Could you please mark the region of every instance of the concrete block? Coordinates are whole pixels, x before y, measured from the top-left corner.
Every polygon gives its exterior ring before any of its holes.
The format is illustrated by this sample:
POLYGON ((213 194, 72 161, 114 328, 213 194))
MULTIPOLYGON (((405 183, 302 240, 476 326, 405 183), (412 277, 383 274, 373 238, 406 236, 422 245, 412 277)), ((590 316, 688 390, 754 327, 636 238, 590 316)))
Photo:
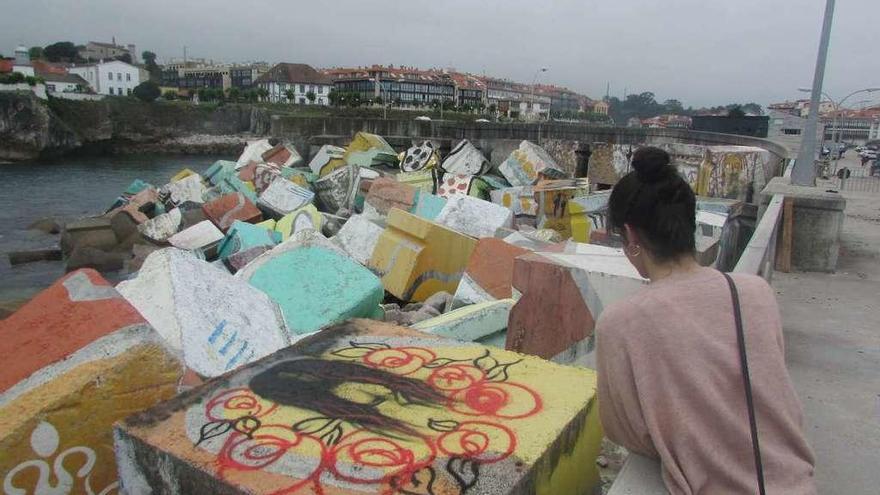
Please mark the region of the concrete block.
POLYGON ((277 245, 270 250, 259 256, 236 273, 237 277, 247 280, 259 269, 267 262, 281 255, 286 252, 306 247, 320 247, 334 251, 341 255, 345 256, 346 252, 324 236, 318 231, 307 229, 291 235, 291 237, 277 245))
POLYGON ((249 250, 258 247, 266 247, 270 249, 281 241, 281 234, 272 230, 268 230, 261 226, 239 221, 235 221, 228 231, 221 243, 218 250, 218 255, 220 259, 225 259, 236 253, 249 250))
POLYGON ((561 252, 540 252, 519 256, 514 262, 513 287, 522 294, 510 314, 506 348, 549 359, 577 345, 591 335, 596 321, 606 305, 633 294, 647 283, 629 263, 621 250, 594 245, 569 242, 561 247, 561 252))
POLYGON ((413 172, 436 168, 440 162, 439 152, 430 140, 425 140, 408 148, 404 154, 400 164, 400 167, 403 172, 413 172))
POLYGON ((459 232, 478 238, 494 236, 498 228, 512 227, 512 212, 508 209, 490 202, 464 195, 452 195, 435 220, 439 224, 459 232))
POLYGON ((284 216, 277 221, 275 229, 281 236, 282 240, 288 239, 291 235, 306 229, 310 229, 320 231, 323 223, 323 218, 313 204, 308 204, 284 216))
POLYGON ((395 208, 389 212, 386 228, 380 237, 373 252, 369 266, 376 273, 380 274, 386 290, 403 301, 423 301, 438 291, 454 293, 470 256, 476 244, 476 240, 440 225, 395 208))
POLYGON ((121 283, 116 288, 154 327, 171 348, 182 355, 187 367, 204 376, 217 376, 244 364, 261 358, 290 343, 279 308, 262 292, 184 251, 173 248, 165 248, 149 255, 135 278, 121 283))
POLYGON ((218 160, 207 169, 204 176, 206 181, 207 181, 212 185, 216 186, 224 182, 229 177, 235 174, 236 162, 224 160, 218 160))
POLYGON ((303 158, 290 143, 280 143, 265 152, 260 156, 264 162, 271 164, 278 168, 283 167, 297 167, 303 164, 303 158))
POLYGON ((547 249, 551 244, 547 242, 541 241, 525 235, 521 232, 515 231, 500 237, 509 244, 533 251, 542 251, 547 249))
POLYGON ((188 201, 198 203, 202 203, 204 194, 206 189, 202 182, 201 176, 197 174, 192 174, 174 182, 170 182, 159 189, 159 196, 167 208, 177 206, 184 202, 188 201))
POLYGON ((384 296, 384 289, 378 277, 347 256, 336 251, 318 246, 303 246, 282 252, 268 252, 259 266, 241 277, 254 287, 263 292, 279 305, 291 337, 315 332, 329 325, 355 317, 374 317, 384 296))
POLYGON ((197 173, 189 168, 184 168, 178 172, 170 178, 170 182, 176 182, 186 178, 193 175, 197 175, 197 173))
POLYGON ((596 376, 592 370, 564 366, 494 348, 443 339, 384 323, 354 320, 324 331, 220 380, 216 380, 121 423, 115 432, 123 486, 128 493, 138 493, 134 487, 149 487, 157 493, 322 493, 330 495, 411 493, 428 494, 590 494, 599 482, 595 462, 602 436, 596 401, 596 376))
POLYGON ((265 221, 259 222, 253 225, 266 229, 267 230, 275 230, 277 224, 276 220, 272 219, 266 219, 265 221))
POLYGON ((254 191, 261 196, 270 186, 273 182, 279 179, 289 182, 281 176, 280 170, 275 166, 268 164, 261 163, 254 166, 253 177, 250 182, 252 182, 254 186, 254 191))
POLYGON ((138 232, 138 226, 143 223, 149 220, 149 218, 131 205, 127 205, 117 209, 112 215, 108 213, 110 220, 111 228, 118 241, 126 239, 138 232))
POLYGON ((173 246, 179 249, 206 252, 215 251, 219 244, 224 238, 224 234, 209 220, 205 220, 197 224, 181 231, 169 237, 168 242, 173 246))
POLYGON ((395 168, 398 164, 398 158, 396 152, 381 136, 364 132, 358 132, 347 147, 343 157, 347 164, 362 167, 371 167, 379 165, 386 165, 395 168))
POLYGON ((446 199, 439 196, 422 191, 417 191, 415 203, 410 210, 411 213, 427 220, 434 221, 440 213, 447 203, 446 199))
MULTIPOLYGON (((556 180, 541 180, 534 186, 533 191, 538 205, 537 228, 542 229, 551 229, 559 232, 563 239, 567 239, 573 237, 571 209, 567 206, 575 197, 588 195, 588 179, 558 179, 556 180)), ((579 225, 578 236, 581 243, 586 241, 582 226, 585 220, 582 214, 577 221, 579 225)))
POLYGON ((325 176, 337 169, 345 166, 345 162, 343 158, 346 149, 340 147, 327 144, 322 146, 309 163, 309 167, 313 173, 321 177, 325 176))
POLYGON ((147 238, 157 242, 166 242, 168 238, 177 233, 182 221, 182 214, 179 208, 174 208, 143 223, 138 226, 138 231, 147 238))
POLYGON ((458 143, 443 160, 441 167, 445 172, 455 175, 466 175, 470 176, 479 175, 486 172, 489 166, 489 162, 485 157, 475 146, 465 139, 458 143))
POLYGON ((217 199, 205 204, 203 208, 206 217, 210 220, 222 231, 227 231, 236 220, 252 223, 258 222, 262 220, 262 214, 256 206, 241 193, 231 193, 224 195, 217 199))
POLYGON ((566 174, 550 155, 541 147, 524 139, 519 145, 500 166, 499 170, 512 186, 527 186, 536 184, 540 178, 552 179, 566 178, 566 174))
POLYGON ((461 307, 436 317, 413 324, 411 328, 427 333, 457 340, 469 342, 479 342, 485 345, 493 345, 486 342, 498 342, 503 349, 506 338, 507 326, 510 312, 515 303, 514 299, 502 299, 482 302, 461 307))
POLYGON ((140 179, 135 179, 122 193, 114 202, 108 210, 109 212, 121 206, 123 206, 129 203, 131 198, 144 190, 151 189, 155 191, 155 188, 150 184, 140 179))
POLYGON ((112 249, 118 241, 112 228, 111 219, 104 217, 96 217, 79 219, 65 224, 60 240, 60 247, 65 254, 69 253, 76 247, 94 247, 102 249, 112 249))
POLYGON ((437 194, 442 197, 448 198, 454 195, 469 195, 478 197, 484 199, 489 199, 490 195, 490 189, 487 183, 478 177, 469 175, 461 175, 445 173, 437 188, 437 194))
POLYGON ((514 213, 514 226, 526 225, 534 227, 537 223, 538 204, 534 197, 533 186, 519 186, 493 190, 490 193, 490 197, 493 203, 499 204, 509 209, 514 213))
POLYGON ((243 181, 238 177, 232 174, 216 187, 222 195, 234 193, 242 193, 251 203, 256 203, 258 198, 253 183, 249 181, 247 182, 243 181))
POLYGON ((572 197, 567 203, 568 213, 570 217, 571 231, 572 240, 583 243, 589 243, 591 238, 591 232, 595 230, 607 230, 607 206, 610 195, 610 191, 572 197))
POLYGON ((271 246, 258 246, 252 248, 236 252, 220 260, 228 272, 234 274, 241 270, 260 256, 270 250, 271 246))
POLYGON ((273 182, 268 187, 260 196, 257 204, 266 209, 274 215, 282 217, 312 202, 315 194, 311 191, 301 187, 285 179, 279 177, 273 182))
POLYGON ((402 172, 396 175, 396 180, 401 183, 406 184, 415 188, 420 192, 429 194, 433 193, 435 185, 435 179, 434 179, 436 171, 433 169, 425 169, 411 172, 402 172))
POLYGON ((453 309, 472 304, 513 297, 512 284, 515 258, 529 253, 531 250, 517 246, 496 238, 484 238, 478 240, 468 262, 467 266, 452 300, 451 308, 453 309))
POLYGON ((63 277, 2 322, 0 329, 0 355, 6 357, 0 375, 0 481, 7 494, 72 493, 116 493, 118 489, 117 469, 113 453, 112 424, 133 412, 145 409, 174 396, 183 374, 183 364, 164 348, 161 340, 136 309, 125 302, 109 283, 93 270, 80 270, 63 277))
POLYGON ((236 163, 236 170, 244 167, 251 162, 258 162, 262 161, 262 154, 271 149, 272 146, 267 139, 261 139, 259 140, 249 141, 236 163))
POLYGON ((383 227, 361 215, 353 215, 347 221, 336 235, 332 238, 332 242, 342 249, 353 259, 362 265, 367 266, 371 258, 374 249, 384 229, 383 227))
POLYGON ((416 192, 416 188, 389 178, 382 177, 373 181, 365 200, 365 204, 371 206, 380 216, 386 216, 392 208, 398 208, 405 211, 409 211, 415 203, 416 192))

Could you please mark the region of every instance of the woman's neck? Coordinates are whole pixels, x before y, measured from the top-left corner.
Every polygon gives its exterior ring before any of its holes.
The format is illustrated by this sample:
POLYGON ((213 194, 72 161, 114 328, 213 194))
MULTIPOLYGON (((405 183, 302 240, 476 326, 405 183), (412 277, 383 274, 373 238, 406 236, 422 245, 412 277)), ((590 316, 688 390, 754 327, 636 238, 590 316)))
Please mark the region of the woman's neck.
POLYGON ((653 283, 673 275, 690 273, 698 270, 702 268, 692 255, 685 255, 673 260, 661 262, 655 262, 648 260, 645 267, 648 273, 648 277, 653 283))

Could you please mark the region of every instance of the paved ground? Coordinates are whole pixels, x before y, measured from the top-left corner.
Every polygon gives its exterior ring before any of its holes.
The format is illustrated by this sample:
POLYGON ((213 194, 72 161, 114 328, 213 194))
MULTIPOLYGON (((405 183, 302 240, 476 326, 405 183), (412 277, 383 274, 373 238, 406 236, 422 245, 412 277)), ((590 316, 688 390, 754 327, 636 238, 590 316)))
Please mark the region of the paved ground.
MULTIPOLYGON (((880 493, 880 193, 844 193, 847 203, 840 262, 836 274, 795 273, 774 275, 773 284, 777 291, 783 317, 789 370, 804 406, 807 432, 817 457, 817 480, 820 494, 868 495, 880 493)), ((854 156, 851 152, 845 160, 855 163, 854 156)))

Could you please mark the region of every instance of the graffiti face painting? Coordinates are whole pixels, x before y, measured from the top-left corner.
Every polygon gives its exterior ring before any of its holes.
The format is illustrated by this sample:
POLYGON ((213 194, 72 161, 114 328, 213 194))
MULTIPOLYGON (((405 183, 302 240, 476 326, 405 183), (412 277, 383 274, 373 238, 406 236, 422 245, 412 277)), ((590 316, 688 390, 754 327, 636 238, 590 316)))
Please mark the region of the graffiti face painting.
MULTIPOLYGON (((217 456, 213 464, 218 476, 232 483, 250 486, 257 474, 266 493, 294 493, 325 494, 350 492, 420 494, 425 495, 487 493, 483 472, 497 465, 515 472, 524 465, 517 453, 523 435, 539 423, 544 406, 540 391, 516 378, 523 358, 512 353, 475 346, 436 349, 417 345, 395 345, 379 341, 367 342, 351 341, 318 357, 304 357, 278 361, 250 377, 243 385, 214 391, 206 400, 187 410, 188 436, 197 448, 217 456)), ((505 478, 494 476, 492 488, 505 478)))

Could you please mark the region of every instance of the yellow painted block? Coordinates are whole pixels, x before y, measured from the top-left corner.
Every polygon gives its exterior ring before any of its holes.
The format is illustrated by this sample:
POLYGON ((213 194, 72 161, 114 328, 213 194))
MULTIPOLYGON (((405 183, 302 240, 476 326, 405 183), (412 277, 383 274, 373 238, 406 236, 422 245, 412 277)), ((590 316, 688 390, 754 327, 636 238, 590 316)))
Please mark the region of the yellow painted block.
POLYGON ((243 181, 244 184, 250 191, 255 192, 256 192, 256 188, 254 182, 252 181, 243 181))
MULTIPOLYGON (((117 471, 114 457, 112 427, 113 423, 175 395, 182 373, 181 364, 161 347, 161 343, 144 341, 108 358, 88 360, 71 367, 71 363, 57 363, 55 368, 45 368, 28 378, 42 383, 14 396, 0 408, 0 481, 6 489, 5 493, 116 493, 118 488, 117 471), (69 479, 70 487, 62 492, 50 491, 49 487, 63 482, 59 478, 69 479)), ((111 347, 123 344, 112 342, 108 350, 118 352, 111 347)), ((153 334, 150 327, 143 328, 153 334)), ((7 391, 4 398, 12 395, 7 391)))
POLYGON ((431 169, 429 169, 410 172, 402 172, 398 174, 396 178, 398 182, 404 183, 428 193, 433 193, 434 183, 433 175, 431 169))
POLYGON ((282 241, 287 239, 295 233, 305 229, 314 229, 320 232, 322 224, 323 218, 314 205, 308 204, 286 215, 277 221, 274 230, 281 233, 282 237, 282 241))
POLYGON ((268 219, 263 221, 256 224, 254 225, 264 228, 268 230, 275 230, 276 228, 276 221, 273 219, 268 219))
POLYGON ((477 240, 396 208, 389 210, 386 228, 381 235, 373 252, 369 265, 377 273, 381 275, 385 289, 400 299, 408 301, 423 301, 438 291, 455 292, 477 240))
POLYGON ((171 177, 170 182, 175 182, 185 178, 196 174, 197 173, 188 168, 184 168, 175 175, 171 177))
POLYGON ((342 167, 346 166, 345 160, 341 158, 330 159, 319 171, 319 177, 324 177, 328 175, 334 171, 342 167))
POLYGON ((575 242, 584 243, 589 243, 592 223, 585 209, 577 203, 570 201, 567 204, 568 212, 570 219, 570 225, 571 237, 575 242))

